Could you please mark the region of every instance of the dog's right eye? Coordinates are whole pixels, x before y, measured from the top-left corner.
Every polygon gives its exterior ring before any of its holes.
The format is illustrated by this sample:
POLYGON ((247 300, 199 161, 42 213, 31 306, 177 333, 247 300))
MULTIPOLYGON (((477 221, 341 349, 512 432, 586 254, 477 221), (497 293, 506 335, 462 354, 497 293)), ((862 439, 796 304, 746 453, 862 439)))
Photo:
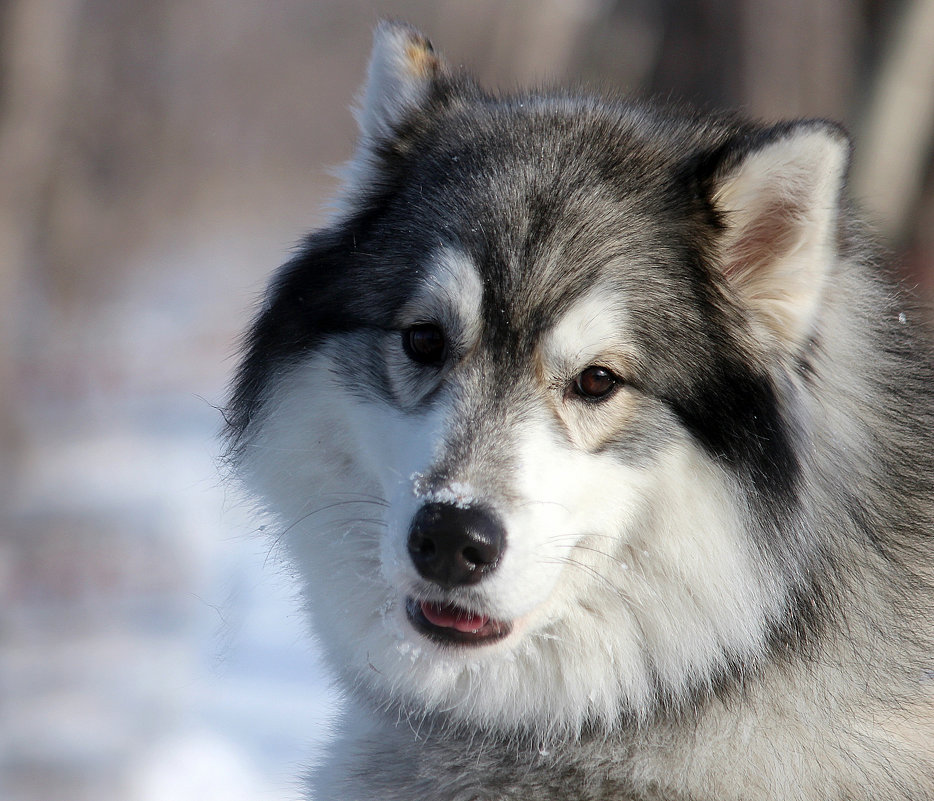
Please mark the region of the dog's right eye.
POLYGON ((439 366, 444 361, 447 349, 444 333, 438 326, 431 324, 418 324, 402 331, 402 343, 403 349, 408 357, 419 364, 439 366))

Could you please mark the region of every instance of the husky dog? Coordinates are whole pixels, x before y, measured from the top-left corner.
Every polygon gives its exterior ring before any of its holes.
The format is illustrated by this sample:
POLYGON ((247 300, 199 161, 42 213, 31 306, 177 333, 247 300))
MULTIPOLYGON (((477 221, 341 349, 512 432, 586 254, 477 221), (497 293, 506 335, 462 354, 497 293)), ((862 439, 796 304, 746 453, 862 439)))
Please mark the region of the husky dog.
POLYGON ((934 798, 934 593, 930 574, 934 520, 934 376, 920 315, 886 275, 844 198, 849 140, 833 123, 812 120, 773 125, 569 94, 494 96, 446 65, 419 33, 401 24, 380 25, 358 113, 360 135, 335 215, 276 276, 251 330, 228 410, 230 454, 240 477, 276 520, 287 556, 300 572, 313 628, 347 698, 334 743, 311 779, 311 797, 323 801, 649 800, 682 801, 920 801, 934 798))

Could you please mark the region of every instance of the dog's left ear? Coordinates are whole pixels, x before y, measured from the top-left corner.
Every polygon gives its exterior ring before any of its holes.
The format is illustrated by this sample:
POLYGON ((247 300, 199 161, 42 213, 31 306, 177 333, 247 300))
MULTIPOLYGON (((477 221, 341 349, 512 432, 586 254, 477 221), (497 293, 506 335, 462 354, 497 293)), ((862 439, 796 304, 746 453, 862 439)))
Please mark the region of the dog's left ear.
POLYGON ((365 84, 362 88, 355 112, 364 146, 370 146, 381 140, 391 137, 407 116, 415 112, 425 104, 429 97, 434 83, 444 69, 443 61, 434 51, 428 39, 415 29, 403 23, 384 21, 377 26, 365 84))
POLYGON ((751 140, 747 139, 727 149, 714 174, 711 198, 725 228, 720 239, 719 262, 726 279, 753 315, 754 322, 791 351, 801 346, 811 334, 822 292, 836 257, 838 219, 842 188, 849 157, 849 142, 843 130, 831 123, 807 121, 778 126, 751 140))

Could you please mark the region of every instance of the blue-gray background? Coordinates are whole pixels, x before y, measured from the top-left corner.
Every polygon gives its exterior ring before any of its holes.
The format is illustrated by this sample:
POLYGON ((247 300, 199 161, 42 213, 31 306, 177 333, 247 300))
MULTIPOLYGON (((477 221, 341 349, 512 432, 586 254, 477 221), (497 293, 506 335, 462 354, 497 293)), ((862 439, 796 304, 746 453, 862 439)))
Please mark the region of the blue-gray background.
POLYGON ((402 17, 422 28, 452 63, 469 65, 490 86, 572 82, 680 97, 705 106, 736 106, 765 119, 810 115, 842 119, 857 137, 854 189, 892 244, 908 280, 929 291, 934 273, 934 188, 931 155, 934 84, 934 2, 877 0, 515 0, 397 0, 1 0, 0 5, 0 797, 6 801, 227 801, 296 798, 300 765, 313 757, 337 703, 297 613, 289 578, 249 509, 219 478, 215 434, 238 335, 268 275, 305 231, 323 219, 334 167, 350 155, 354 133, 348 107, 364 73, 372 26, 382 16, 402 17))

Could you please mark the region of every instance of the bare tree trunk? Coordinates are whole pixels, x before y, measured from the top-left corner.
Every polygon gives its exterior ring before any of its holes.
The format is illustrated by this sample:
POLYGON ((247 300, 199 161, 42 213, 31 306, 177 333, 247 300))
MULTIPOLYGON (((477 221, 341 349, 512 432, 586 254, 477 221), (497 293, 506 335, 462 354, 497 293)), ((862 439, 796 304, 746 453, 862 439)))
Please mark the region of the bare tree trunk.
POLYGON ((542 2, 538 0, 515 0, 509 4, 497 0, 476 0, 472 3, 445 3, 437 7, 439 29, 460 32, 463 39, 459 44, 466 50, 476 50, 479 45, 485 48, 484 60, 474 66, 481 76, 508 75, 510 85, 532 85, 565 78, 581 37, 593 17, 602 13, 597 0, 577 0, 573 2, 542 2))
POLYGON ((876 83, 862 128, 862 140, 853 173, 853 188, 874 221, 888 238, 897 241, 905 236, 911 213, 921 196, 926 165, 934 139, 934 0, 915 0, 905 7, 900 24, 895 31, 876 83))
POLYGON ((3 6, 4 49, 0 57, 0 68, 5 92, 0 113, 0 254, 0 499, 11 482, 21 437, 19 397, 16 366, 22 343, 22 327, 27 274, 40 232, 37 221, 54 168, 56 149, 70 77, 70 47, 73 43, 79 0, 12 0, 3 6))
POLYGON ((840 0, 747 0, 742 5, 744 102, 751 114, 768 119, 779 117, 814 116, 844 119, 852 101, 855 75, 852 66, 856 61, 857 10, 855 4, 840 0))

